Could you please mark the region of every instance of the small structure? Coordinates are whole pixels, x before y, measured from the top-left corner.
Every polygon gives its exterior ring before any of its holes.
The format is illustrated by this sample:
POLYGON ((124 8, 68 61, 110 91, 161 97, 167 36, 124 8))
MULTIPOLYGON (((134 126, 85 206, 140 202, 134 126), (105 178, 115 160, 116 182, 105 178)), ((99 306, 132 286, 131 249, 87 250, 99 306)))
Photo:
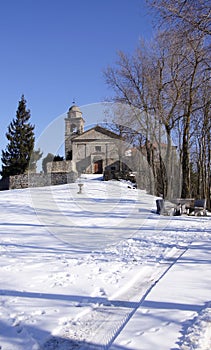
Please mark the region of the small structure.
POLYGON ((82 192, 83 184, 81 183, 78 184, 79 188, 79 191, 76 193, 81 194, 82 192))
POLYGON ((158 199, 156 200, 157 212, 158 216, 159 215, 163 214, 164 210, 164 200, 162 199, 158 199))

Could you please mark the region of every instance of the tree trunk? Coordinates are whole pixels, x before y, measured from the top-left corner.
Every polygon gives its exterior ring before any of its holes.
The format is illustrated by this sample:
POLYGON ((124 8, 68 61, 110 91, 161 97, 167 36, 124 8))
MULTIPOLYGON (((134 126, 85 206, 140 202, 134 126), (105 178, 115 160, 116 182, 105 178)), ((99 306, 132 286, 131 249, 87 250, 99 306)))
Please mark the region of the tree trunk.
POLYGON ((190 161, 189 148, 190 134, 189 136, 190 130, 190 115, 187 115, 185 119, 185 124, 183 132, 183 138, 182 157, 182 191, 181 196, 182 198, 186 198, 190 197, 190 161))

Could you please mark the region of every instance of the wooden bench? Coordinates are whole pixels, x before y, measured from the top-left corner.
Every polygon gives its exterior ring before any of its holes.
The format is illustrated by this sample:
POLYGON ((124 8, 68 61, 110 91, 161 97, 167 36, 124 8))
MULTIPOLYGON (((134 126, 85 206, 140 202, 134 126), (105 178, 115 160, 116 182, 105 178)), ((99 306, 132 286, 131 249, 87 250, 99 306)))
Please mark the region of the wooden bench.
POLYGON ((161 215, 176 216, 184 214, 190 215, 201 216, 205 216, 207 215, 206 206, 206 199, 202 199, 182 198, 176 198, 178 199, 173 199, 170 201, 162 199, 158 199, 156 200, 157 210, 157 214, 161 215))
POLYGON ((179 207, 180 205, 181 214, 188 214, 190 209, 190 208, 194 206, 194 198, 179 198, 175 199, 172 199, 172 202, 178 205, 179 207))
POLYGON ((193 206, 190 206, 188 215, 202 216, 206 216, 207 215, 206 206, 206 199, 196 199, 195 201, 194 199, 194 203, 193 206))
POLYGON ((157 199, 156 202, 157 210, 157 214, 161 215, 172 216, 176 216, 181 215, 181 206, 175 202, 162 199, 157 199))

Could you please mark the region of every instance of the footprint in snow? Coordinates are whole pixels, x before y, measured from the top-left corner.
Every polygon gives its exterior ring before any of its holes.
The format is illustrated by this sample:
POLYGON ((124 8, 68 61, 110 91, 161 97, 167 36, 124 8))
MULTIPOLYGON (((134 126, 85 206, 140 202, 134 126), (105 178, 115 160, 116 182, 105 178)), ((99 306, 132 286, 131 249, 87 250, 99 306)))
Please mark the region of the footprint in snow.
POLYGON ((148 329, 150 330, 147 332, 154 333, 155 333, 159 331, 161 329, 159 327, 155 327, 155 328, 148 329))
POLYGON ((137 332, 135 334, 136 336, 140 336, 144 334, 144 332, 142 331, 137 332))

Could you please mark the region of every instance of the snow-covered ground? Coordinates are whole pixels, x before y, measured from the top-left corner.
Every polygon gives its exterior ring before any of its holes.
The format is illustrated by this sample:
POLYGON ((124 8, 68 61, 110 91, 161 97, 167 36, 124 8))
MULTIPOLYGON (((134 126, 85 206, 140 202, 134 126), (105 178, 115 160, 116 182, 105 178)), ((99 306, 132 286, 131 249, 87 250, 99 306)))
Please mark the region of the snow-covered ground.
POLYGON ((140 190, 134 189, 125 182, 110 181, 105 183, 98 177, 87 177, 82 178, 83 189, 80 195, 78 183, 61 186, 0 192, 0 269, 0 350, 69 350, 73 349, 150 350, 158 349, 162 350, 193 349, 207 350, 211 348, 211 223, 211 217, 176 217, 158 216, 155 212, 155 198, 140 190))

